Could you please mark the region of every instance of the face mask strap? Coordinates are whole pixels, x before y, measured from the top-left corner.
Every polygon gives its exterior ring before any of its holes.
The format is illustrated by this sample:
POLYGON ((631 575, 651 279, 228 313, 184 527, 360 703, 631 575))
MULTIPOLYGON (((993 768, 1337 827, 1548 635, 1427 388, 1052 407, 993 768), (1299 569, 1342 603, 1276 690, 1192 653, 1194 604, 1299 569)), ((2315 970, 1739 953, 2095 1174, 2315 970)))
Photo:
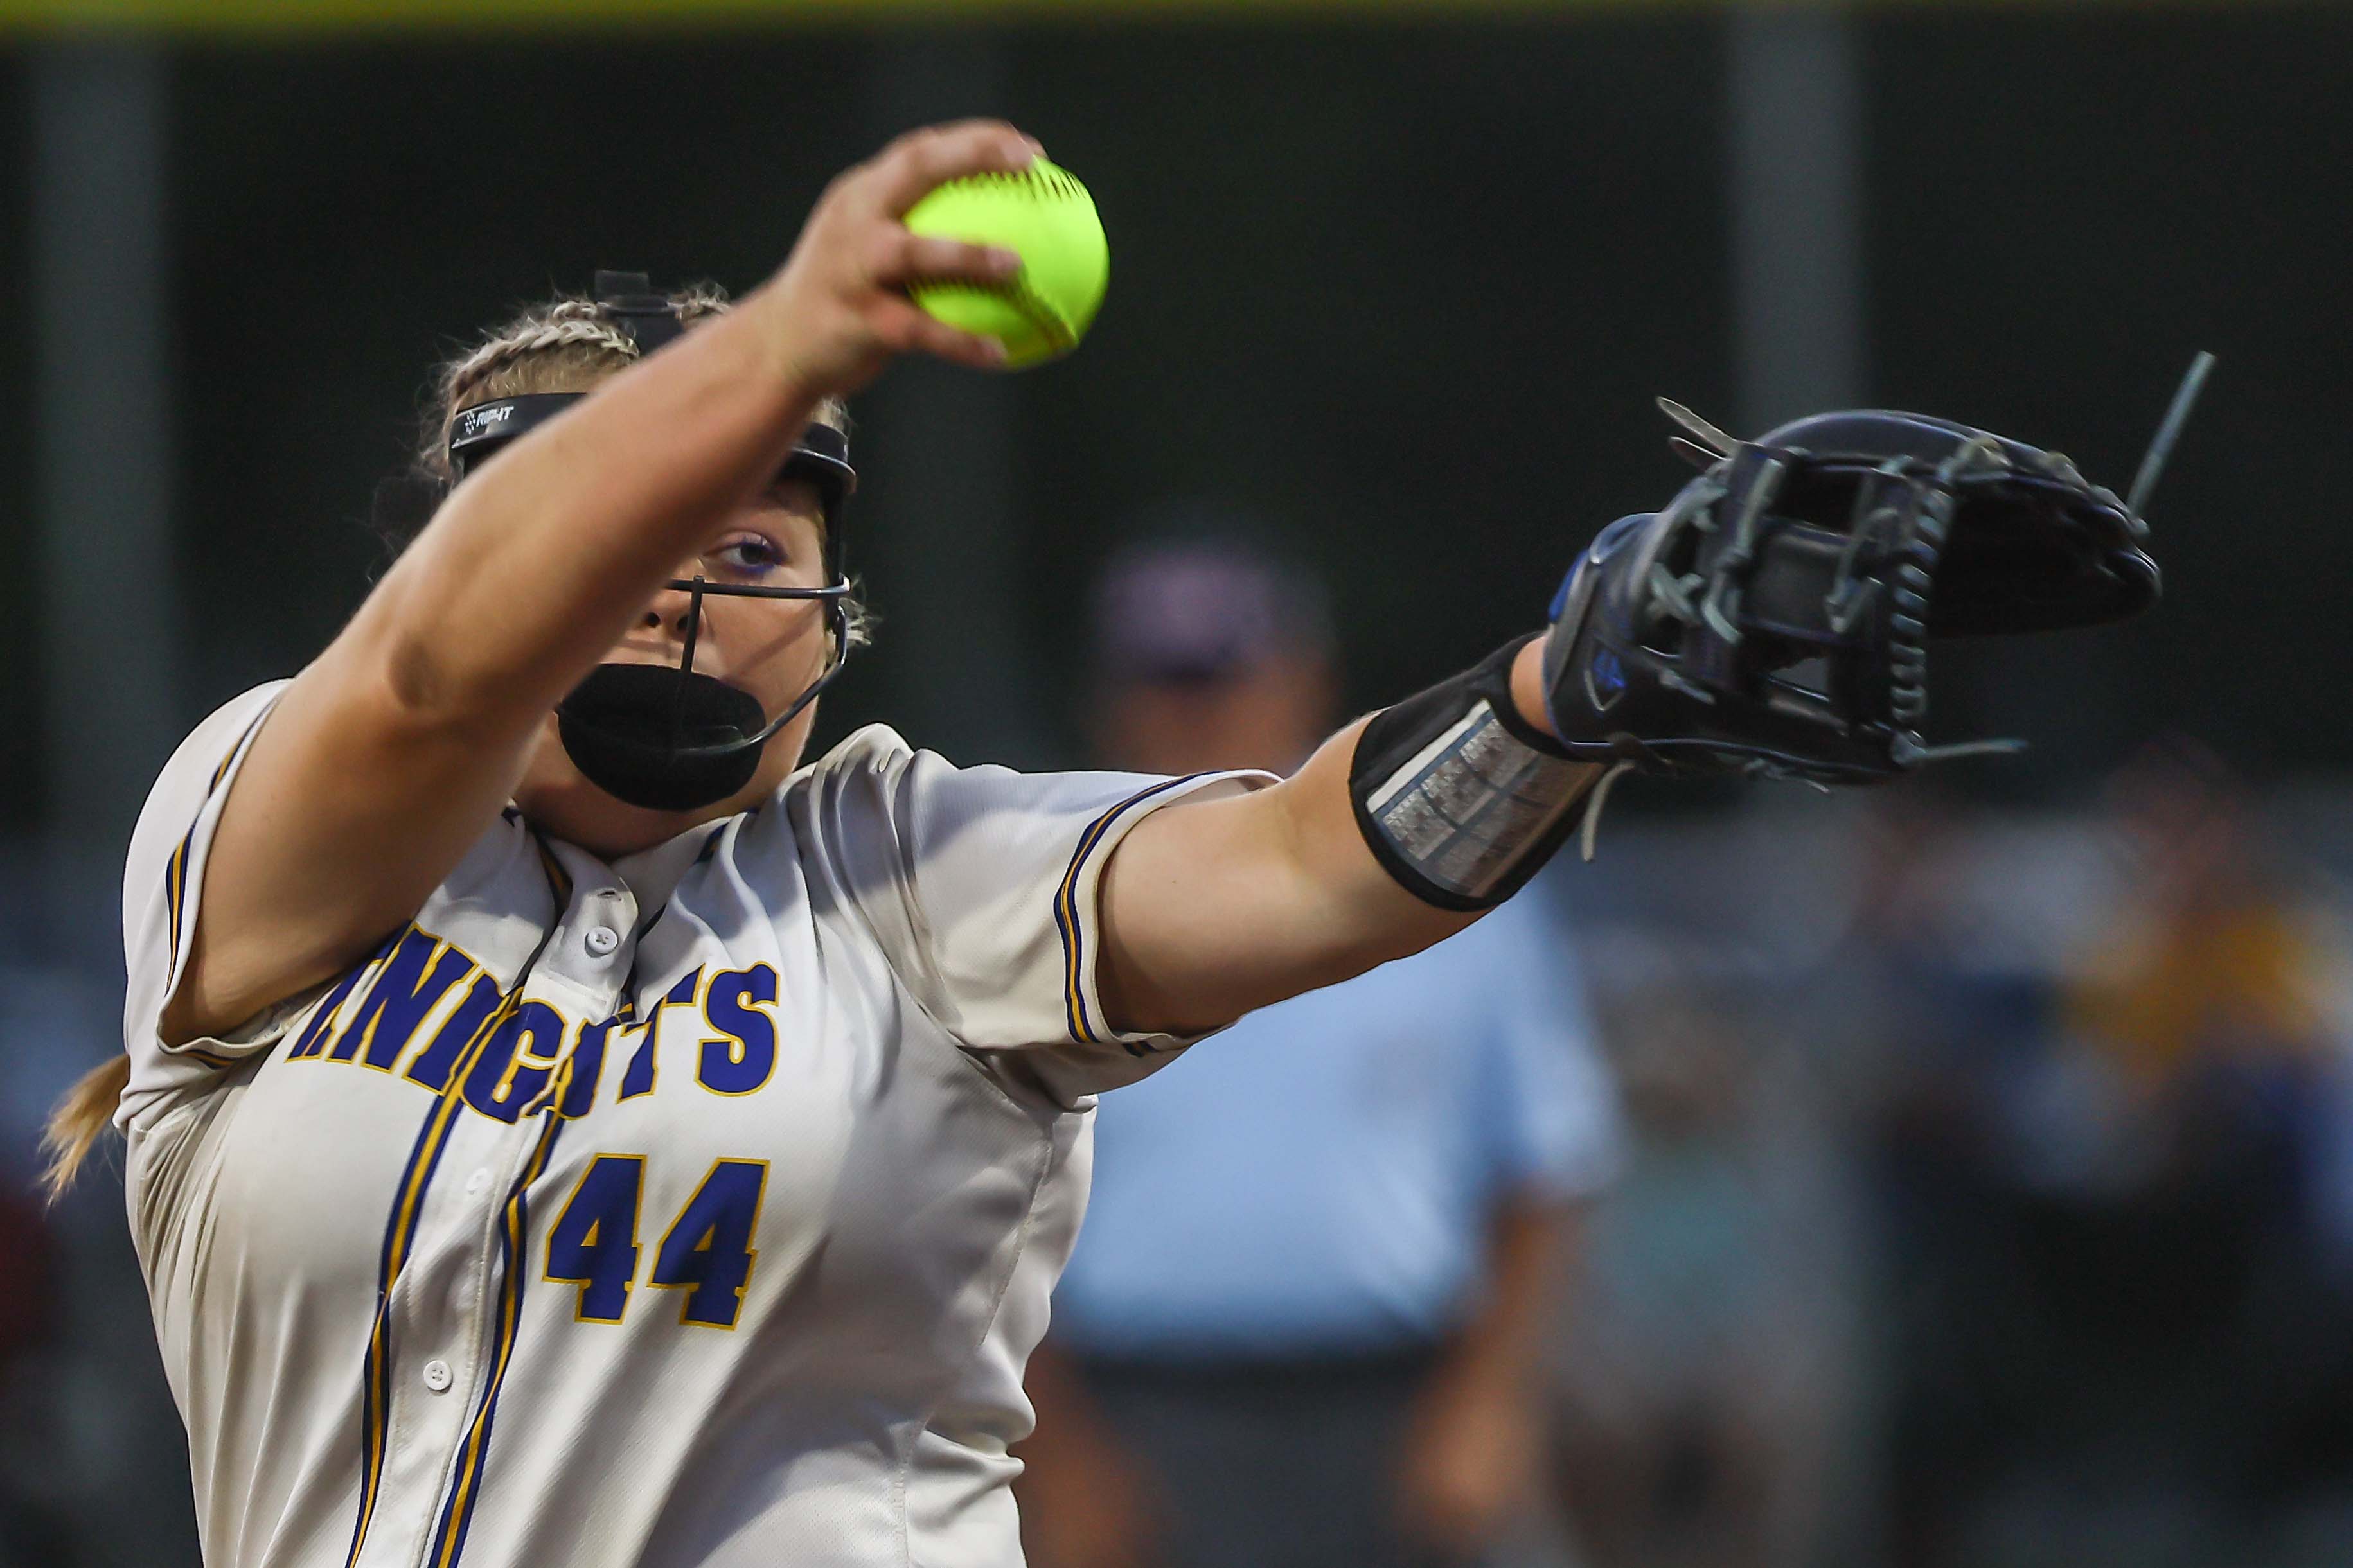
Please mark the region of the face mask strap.
MULTIPOLYGON (((827 596, 828 620, 835 649, 825 670, 776 718, 751 737, 712 747, 677 748, 674 735, 672 744, 680 756, 715 756, 764 745, 828 689, 845 667, 848 658, 849 622, 845 584, 839 595, 830 590, 791 591, 793 596, 827 596)), ((788 591, 772 590, 767 593, 783 597, 788 591)))
MULTIPOLYGON (((702 608, 704 579, 698 575, 688 584, 690 608, 683 648, 678 669, 681 684, 693 671, 693 660, 698 644, 702 608)), ((686 705, 682 699, 674 704, 670 746, 674 752, 681 748, 686 705)))

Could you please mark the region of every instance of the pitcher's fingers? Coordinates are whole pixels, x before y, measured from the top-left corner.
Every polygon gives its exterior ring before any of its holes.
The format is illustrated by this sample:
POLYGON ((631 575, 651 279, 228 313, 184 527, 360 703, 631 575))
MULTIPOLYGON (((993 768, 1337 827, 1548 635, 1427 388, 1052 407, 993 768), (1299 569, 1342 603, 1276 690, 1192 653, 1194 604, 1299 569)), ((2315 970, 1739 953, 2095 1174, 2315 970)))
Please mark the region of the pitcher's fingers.
POLYGON ((949 180, 977 173, 1020 173, 1043 153, 1039 143, 1000 121, 968 121, 912 132, 891 144, 872 163, 873 195, 888 216, 901 216, 933 188, 949 180))
POLYGON ((979 369, 1001 369, 1007 360, 1004 346, 998 340, 958 330, 927 314, 910 300, 889 298, 877 306, 872 321, 878 337, 895 352, 920 351, 954 363, 979 369))
POLYGON ((1022 267, 1019 254, 1007 247, 976 244, 939 237, 915 236, 897 228, 894 239, 883 243, 871 273, 877 282, 901 286, 927 279, 967 279, 981 282, 997 282, 1011 279, 1022 267))

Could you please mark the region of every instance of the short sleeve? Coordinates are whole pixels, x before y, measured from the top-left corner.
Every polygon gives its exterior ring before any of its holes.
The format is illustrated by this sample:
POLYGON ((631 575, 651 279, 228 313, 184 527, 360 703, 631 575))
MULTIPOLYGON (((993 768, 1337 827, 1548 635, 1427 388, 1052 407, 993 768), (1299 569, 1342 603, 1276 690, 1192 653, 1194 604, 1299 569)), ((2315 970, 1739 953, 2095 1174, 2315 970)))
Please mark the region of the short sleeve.
POLYGON ((1095 968, 1102 945, 1098 905, 1101 873, 1124 836, 1153 812, 1179 801, 1239 793, 1272 781, 1264 773, 1214 773, 1175 778, 1113 773, 1025 773, 997 766, 957 767, 934 753, 913 752, 889 729, 875 725, 854 734, 795 784, 796 830, 828 861, 836 881, 859 908, 902 983, 932 1018, 968 1051, 1039 1053, 1035 1068, 1067 1099, 1139 1079, 1197 1037, 1120 1033, 1104 1019, 1095 968))
POLYGON ((1539 884, 1472 929, 1493 943, 1491 982, 1484 989, 1488 1015, 1481 1100, 1487 1135, 1490 1185, 1561 1202, 1590 1196, 1616 1177, 1625 1157, 1622 1113, 1615 1085, 1604 1062, 1568 933, 1539 884))
POLYGON ((126 973, 124 1037, 132 1070, 116 1121, 128 1128, 145 1108, 210 1084, 245 1058, 268 1047, 300 1012, 305 997, 274 1008, 223 1036, 166 1046, 158 1034, 159 1018, 185 972, 212 842, 223 807, 256 732, 287 683, 280 681, 247 691, 206 719, 171 757, 153 787, 135 827, 126 862, 122 903, 126 973))

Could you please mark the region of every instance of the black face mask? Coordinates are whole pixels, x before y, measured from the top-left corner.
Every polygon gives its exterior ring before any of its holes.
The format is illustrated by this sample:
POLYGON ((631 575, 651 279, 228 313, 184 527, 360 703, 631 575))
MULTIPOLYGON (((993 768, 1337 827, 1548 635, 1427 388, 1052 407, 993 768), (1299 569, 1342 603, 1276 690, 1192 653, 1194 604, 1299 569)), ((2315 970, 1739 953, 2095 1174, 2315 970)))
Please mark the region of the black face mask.
POLYGON ((690 810, 724 799, 751 782, 762 757, 758 739, 768 727, 761 704, 748 693, 706 675, 670 667, 618 663, 601 665, 565 698, 557 710, 559 736, 567 754, 588 782, 628 805, 661 811, 690 810))
MULTIPOLYGON (((776 477, 811 484, 818 493, 824 516, 826 585, 815 588, 775 587, 694 579, 671 581, 667 587, 691 595, 684 647, 675 667, 606 663, 592 672, 557 706, 558 733, 567 754, 588 781, 627 804, 660 811, 693 810, 728 798, 756 775, 764 745, 814 700, 839 672, 849 651, 849 582, 844 565, 843 511, 856 483, 845 433, 824 424, 809 425, 776 477), (826 668, 784 711, 771 720, 753 695, 693 669, 705 596, 814 600, 824 605, 833 652, 826 668)), ((534 394, 498 399, 459 411, 453 418, 448 453, 450 471, 461 480, 520 435, 556 416, 585 394, 534 394)), ((667 297, 651 293, 644 275, 599 272, 595 291, 601 311, 647 354, 679 336, 683 327, 667 297)))

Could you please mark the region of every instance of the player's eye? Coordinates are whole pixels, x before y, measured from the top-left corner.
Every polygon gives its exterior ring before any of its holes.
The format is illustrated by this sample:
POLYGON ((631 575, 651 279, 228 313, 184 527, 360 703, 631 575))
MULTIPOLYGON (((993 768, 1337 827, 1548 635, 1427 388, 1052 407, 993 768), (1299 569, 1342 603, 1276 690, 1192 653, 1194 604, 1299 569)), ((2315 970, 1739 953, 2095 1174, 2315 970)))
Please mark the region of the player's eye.
POLYGON ((723 542, 710 552, 707 558, 720 573, 735 577, 759 577, 773 572, 786 564, 786 558, 782 549, 773 541, 759 535, 747 535, 723 542))

